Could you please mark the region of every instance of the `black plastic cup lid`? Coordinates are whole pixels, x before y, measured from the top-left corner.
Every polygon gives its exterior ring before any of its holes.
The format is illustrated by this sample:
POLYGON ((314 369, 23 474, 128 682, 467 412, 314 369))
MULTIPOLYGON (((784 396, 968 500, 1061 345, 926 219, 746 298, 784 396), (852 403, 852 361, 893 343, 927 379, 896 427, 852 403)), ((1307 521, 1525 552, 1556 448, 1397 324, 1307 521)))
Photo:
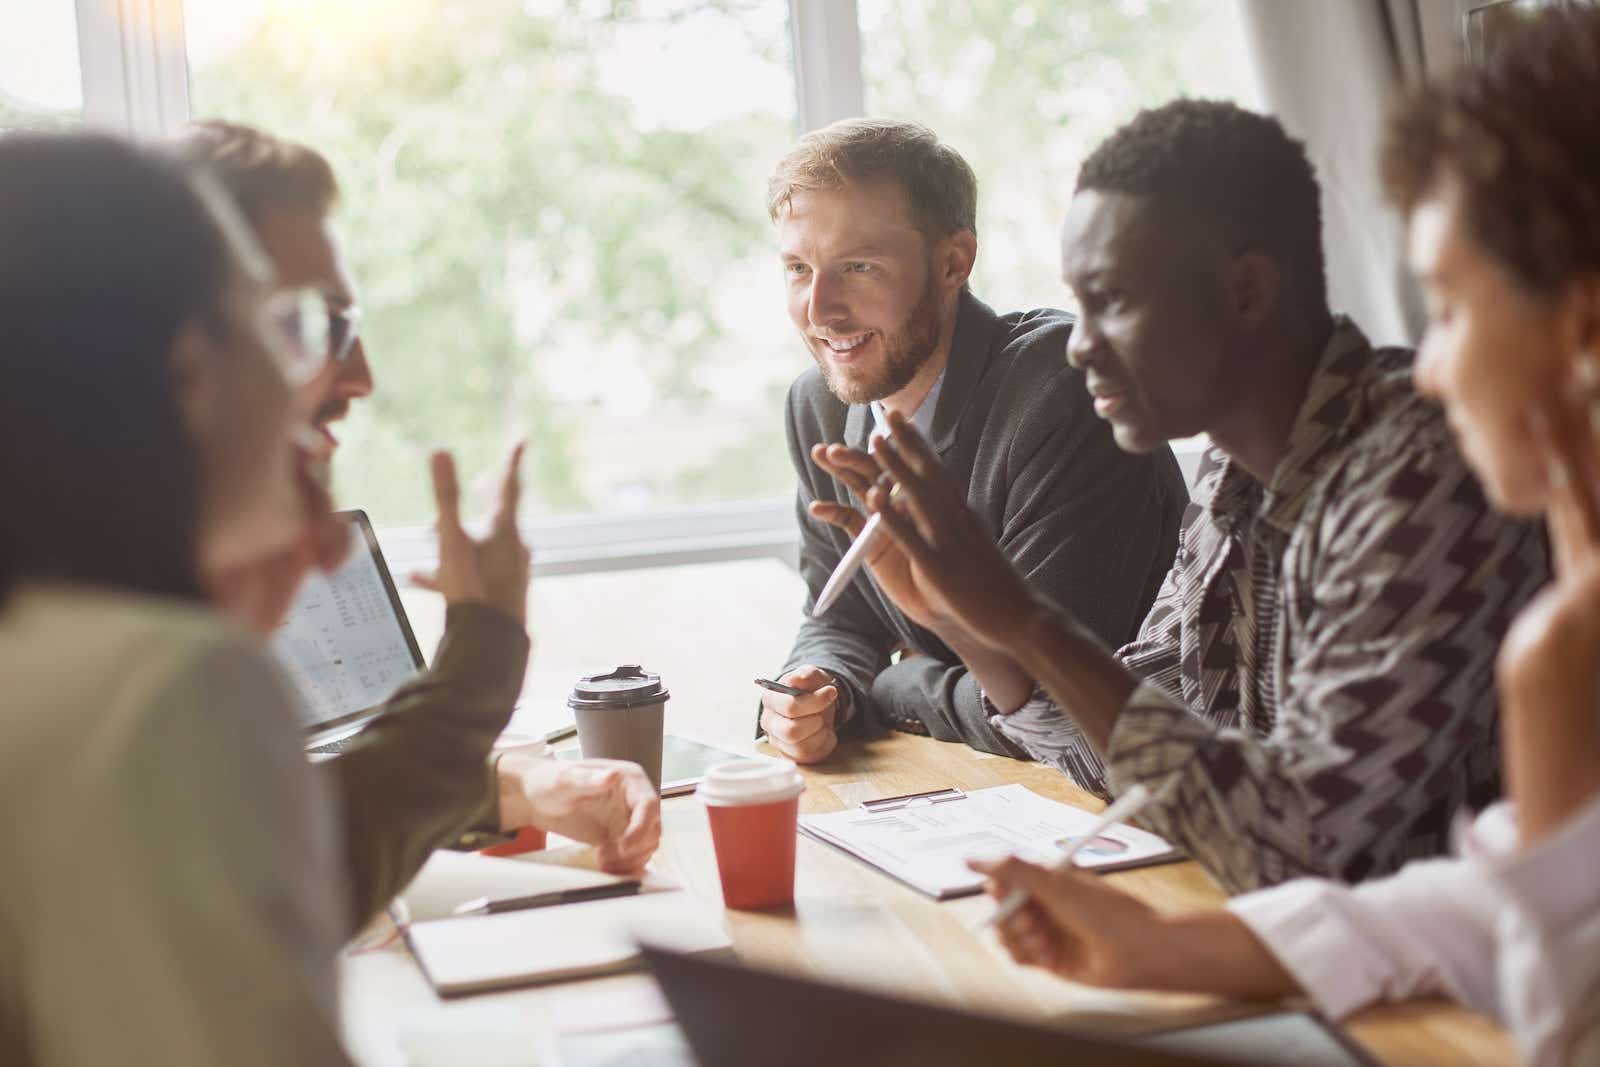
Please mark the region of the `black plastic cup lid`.
POLYGON ((662 685, 659 675, 644 671, 639 665, 622 665, 612 672, 582 677, 576 684, 568 700, 568 706, 574 708, 622 708, 664 702, 670 695, 662 685))

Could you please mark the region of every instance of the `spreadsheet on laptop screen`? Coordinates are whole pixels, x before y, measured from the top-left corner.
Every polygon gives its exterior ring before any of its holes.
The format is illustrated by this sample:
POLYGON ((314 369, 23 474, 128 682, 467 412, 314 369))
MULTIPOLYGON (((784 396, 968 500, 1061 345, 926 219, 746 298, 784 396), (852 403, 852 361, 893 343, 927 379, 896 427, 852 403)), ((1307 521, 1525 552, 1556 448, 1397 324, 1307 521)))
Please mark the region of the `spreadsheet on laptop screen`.
POLYGON ((273 651, 289 672, 300 694, 305 727, 314 728, 381 705, 400 686, 418 673, 418 668, 384 584, 376 560, 355 523, 351 523, 351 557, 332 575, 315 572, 308 576, 273 641, 273 651))

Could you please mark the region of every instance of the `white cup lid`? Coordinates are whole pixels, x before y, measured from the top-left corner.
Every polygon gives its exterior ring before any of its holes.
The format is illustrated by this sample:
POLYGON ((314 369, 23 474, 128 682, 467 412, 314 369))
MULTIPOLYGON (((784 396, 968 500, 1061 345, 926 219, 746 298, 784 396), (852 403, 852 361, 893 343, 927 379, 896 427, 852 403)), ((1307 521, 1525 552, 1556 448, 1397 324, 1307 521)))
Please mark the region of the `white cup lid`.
POLYGON ((724 762, 708 769, 697 793, 705 803, 724 806, 750 805, 786 800, 805 792, 805 781, 793 762, 788 760, 763 758, 749 758, 724 762))

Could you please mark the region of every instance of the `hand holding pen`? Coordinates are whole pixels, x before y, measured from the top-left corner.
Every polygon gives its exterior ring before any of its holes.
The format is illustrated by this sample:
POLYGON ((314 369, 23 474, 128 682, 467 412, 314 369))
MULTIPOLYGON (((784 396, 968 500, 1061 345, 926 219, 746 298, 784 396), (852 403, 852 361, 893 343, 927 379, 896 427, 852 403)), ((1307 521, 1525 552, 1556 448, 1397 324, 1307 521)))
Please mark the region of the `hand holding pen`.
MULTIPOLYGON (((869 518, 848 504, 814 501, 808 509, 812 516, 842 529, 854 539, 812 607, 812 616, 819 616, 830 609, 848 587, 864 564, 881 590, 915 623, 934 631, 946 622, 947 612, 942 602, 930 596, 906 557, 892 538, 883 536, 883 521, 876 513, 869 518)), ((813 446, 811 460, 864 501, 879 489, 886 504, 894 500, 894 487, 871 455, 836 444, 813 446)))
POLYGON ((894 542, 923 603, 947 626, 953 625, 980 644, 995 649, 1009 649, 1025 641, 1036 601, 1025 580, 996 544, 993 532, 968 503, 964 490, 913 425, 896 412, 887 416, 892 435, 877 442, 870 459, 897 489, 893 501, 881 485, 871 488, 865 497, 870 508, 881 517, 884 540, 894 542))
POLYGON ((781 682, 758 678, 755 683, 764 689, 760 727, 770 743, 786 757, 800 764, 816 763, 827 757, 837 745, 840 690, 832 674, 820 667, 804 665, 787 672, 781 682))
POLYGON ((989 889, 999 907, 983 925, 995 925, 1001 942, 1016 962, 1044 969, 1070 980, 1096 986, 1135 987, 1147 982, 1149 963, 1163 952, 1159 914, 1146 903, 1108 884, 1100 876, 1076 869, 1074 855, 1112 824, 1130 817, 1150 798, 1141 785, 1107 808, 1095 825, 1053 862, 1041 865, 1018 857, 968 860, 968 866, 990 878, 989 889))

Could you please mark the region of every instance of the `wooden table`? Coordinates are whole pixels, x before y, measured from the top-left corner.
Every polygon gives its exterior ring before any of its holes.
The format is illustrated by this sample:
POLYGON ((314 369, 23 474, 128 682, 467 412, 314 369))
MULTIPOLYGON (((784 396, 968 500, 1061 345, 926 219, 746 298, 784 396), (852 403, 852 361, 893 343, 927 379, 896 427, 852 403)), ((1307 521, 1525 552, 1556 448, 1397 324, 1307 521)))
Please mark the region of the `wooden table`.
MULTIPOLYGON (((1105 991, 1071 984, 1012 964, 992 938, 969 932, 990 905, 980 897, 938 903, 814 841, 800 838, 795 909, 779 914, 722 911, 736 950, 743 961, 1004 1014, 1059 1021, 1103 1033, 1124 1033, 1239 1013, 1241 1007, 1201 997, 1105 991)), ((554 1023, 580 998, 622 995, 650 982, 638 974, 440 1002, 402 946, 395 946, 345 959, 345 1017, 352 1048, 365 1063, 536 1063, 554 1023)), ((1018 782, 1047 797, 1095 809, 1102 805, 1051 770, 918 737, 895 735, 843 745, 826 764, 806 770, 805 811, 834 811, 871 798, 952 786, 968 789, 1018 782)), ((1449 1004, 1431 1002, 1370 1009, 1347 1023, 1351 1034, 1387 1064, 1423 1067, 1515 1064, 1510 1042, 1494 1024, 1449 1004)), ((663 803, 664 835, 656 865, 717 910, 722 905, 704 807, 691 796, 663 803)), ((1186 862, 1105 876, 1161 910, 1216 906, 1224 897, 1198 865, 1186 862)), ((737 751, 756 751, 751 739, 754 696, 705 714, 669 706, 668 729, 737 751)))

